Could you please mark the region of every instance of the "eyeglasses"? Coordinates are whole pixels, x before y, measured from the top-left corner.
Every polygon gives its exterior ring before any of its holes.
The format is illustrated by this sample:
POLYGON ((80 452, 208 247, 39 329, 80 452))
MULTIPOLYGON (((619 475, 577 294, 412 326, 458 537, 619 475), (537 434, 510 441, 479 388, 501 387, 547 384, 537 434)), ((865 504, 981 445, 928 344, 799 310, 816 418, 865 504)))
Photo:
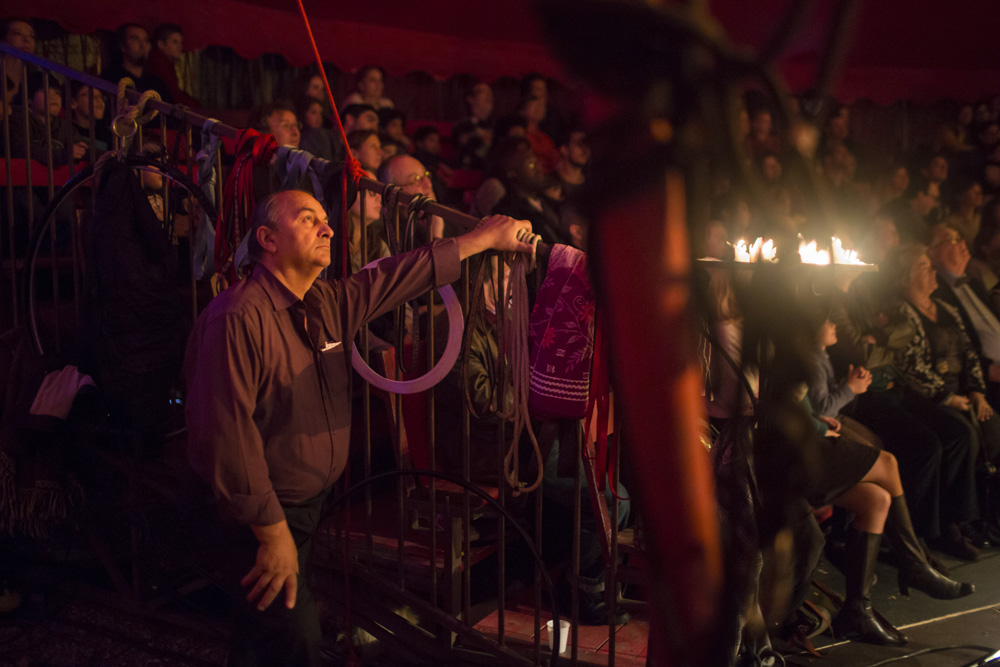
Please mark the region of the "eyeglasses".
POLYGON ((937 248, 946 245, 956 245, 964 240, 958 233, 954 233, 930 247, 937 248))
POLYGON ((294 122, 296 123, 288 122, 282 122, 279 127, 284 130, 289 131, 293 129, 301 130, 303 126, 302 122, 294 122))
POLYGON ((432 176, 431 172, 426 171, 421 174, 419 174, 410 179, 409 181, 401 186, 403 188, 422 184, 420 183, 426 179, 430 179, 432 176))

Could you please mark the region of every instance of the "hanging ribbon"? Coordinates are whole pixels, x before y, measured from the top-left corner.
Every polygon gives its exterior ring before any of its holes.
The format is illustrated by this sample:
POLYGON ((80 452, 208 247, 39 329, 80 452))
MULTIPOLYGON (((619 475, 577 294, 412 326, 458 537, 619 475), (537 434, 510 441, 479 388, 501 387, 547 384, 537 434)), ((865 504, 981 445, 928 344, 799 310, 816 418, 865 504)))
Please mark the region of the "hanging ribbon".
MULTIPOLYGON (((219 175, 215 169, 222 137, 212 132, 212 128, 221 121, 211 118, 205 120, 201 132, 201 148, 196 157, 198 169, 197 183, 213 206, 218 208, 216 197, 216 183, 219 175)), ((196 279, 200 280, 215 273, 214 256, 215 221, 210 218, 206 211, 202 210, 193 251, 192 269, 196 279)))

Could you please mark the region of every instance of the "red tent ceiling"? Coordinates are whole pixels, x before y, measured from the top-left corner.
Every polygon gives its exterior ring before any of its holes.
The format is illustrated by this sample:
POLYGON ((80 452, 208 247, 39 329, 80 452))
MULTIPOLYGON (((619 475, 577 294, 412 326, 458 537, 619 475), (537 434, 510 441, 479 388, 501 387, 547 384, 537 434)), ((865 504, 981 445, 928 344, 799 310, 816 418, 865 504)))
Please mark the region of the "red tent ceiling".
MULTIPOLYGON (((359 2, 304 0, 324 59, 348 71, 373 61, 396 75, 418 70, 443 78, 466 72, 488 80, 535 71, 562 78, 565 71, 546 44, 530 0, 479 1, 475 0, 366 0, 359 2)), ((836 92, 842 99, 870 98, 885 104, 901 98, 925 102, 946 97, 971 101, 1000 91, 1000 42, 995 35, 1000 23, 1000 3, 995 0, 965 0, 945 5, 936 0, 872 0, 861 4, 845 66, 838 77, 836 92)), ((268 53, 280 53, 297 66, 313 59, 294 0, 7 0, 3 12, 52 19, 71 32, 88 33, 98 29, 111 29, 125 20, 152 26, 167 20, 183 24, 187 48, 227 45, 249 59, 268 53)), ((712 10, 737 45, 761 45, 792 0, 714 0, 712 10)), ((821 0, 781 59, 781 70, 794 90, 810 87, 817 59, 823 47, 836 0, 821 0)))

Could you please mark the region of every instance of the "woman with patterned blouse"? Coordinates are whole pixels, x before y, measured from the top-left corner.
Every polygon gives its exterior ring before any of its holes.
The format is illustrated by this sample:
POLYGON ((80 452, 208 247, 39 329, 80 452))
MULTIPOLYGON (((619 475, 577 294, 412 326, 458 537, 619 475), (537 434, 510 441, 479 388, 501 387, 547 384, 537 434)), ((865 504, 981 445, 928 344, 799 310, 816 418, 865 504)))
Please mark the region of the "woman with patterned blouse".
MULTIPOLYGON (((937 286, 937 279, 924 245, 914 244, 900 248, 893 259, 894 274, 903 297, 890 319, 893 340, 900 341, 895 351, 897 369, 910 387, 948 412, 963 419, 973 431, 971 465, 981 461, 983 450, 994 450, 988 443, 1000 441, 1000 420, 986 401, 984 380, 980 361, 968 337, 959 314, 952 306, 931 296, 937 286)), ((975 489, 969 487, 960 506, 951 505, 954 519, 960 525, 978 518, 975 489)))

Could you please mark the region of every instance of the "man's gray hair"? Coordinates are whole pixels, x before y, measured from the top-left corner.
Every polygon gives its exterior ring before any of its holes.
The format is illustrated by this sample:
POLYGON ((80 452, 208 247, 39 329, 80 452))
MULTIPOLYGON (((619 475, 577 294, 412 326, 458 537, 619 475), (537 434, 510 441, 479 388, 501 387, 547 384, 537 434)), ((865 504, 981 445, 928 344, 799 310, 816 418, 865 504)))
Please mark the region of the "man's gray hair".
POLYGON ((272 230, 276 229, 280 210, 280 200, 283 192, 277 192, 269 195, 257 204, 251 216, 250 222, 247 233, 249 237, 248 242, 248 255, 251 260, 258 262, 263 258, 264 251, 257 238, 257 230, 262 226, 272 230))

